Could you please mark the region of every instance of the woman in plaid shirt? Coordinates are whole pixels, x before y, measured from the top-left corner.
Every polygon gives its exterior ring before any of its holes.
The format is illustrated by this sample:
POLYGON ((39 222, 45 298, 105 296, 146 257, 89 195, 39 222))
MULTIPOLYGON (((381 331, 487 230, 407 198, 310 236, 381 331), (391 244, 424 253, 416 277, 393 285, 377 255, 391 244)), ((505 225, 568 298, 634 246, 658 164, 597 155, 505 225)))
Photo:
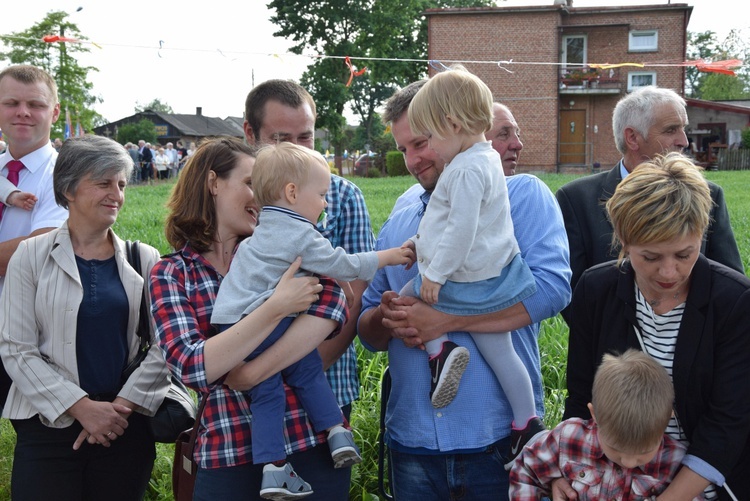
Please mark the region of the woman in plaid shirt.
MULTIPOLYGON (((190 159, 179 179, 170 200, 166 229, 167 238, 177 252, 164 257, 154 268, 150 281, 153 313, 160 345, 171 371, 187 385, 209 398, 202 416, 195 454, 199 468, 193 499, 245 500, 258 498, 263 465, 252 465, 250 400, 245 390, 311 352, 322 341, 291 329, 277 342, 251 363, 243 364, 244 358, 260 344, 287 315, 307 309, 316 299, 323 306, 339 300, 332 290, 321 286, 315 277, 293 278, 294 273, 299 267, 299 260, 285 273, 272 296, 261 306, 230 329, 218 334, 209 323, 219 285, 228 270, 238 242, 254 233, 258 212, 250 181, 254 161, 252 149, 235 138, 220 138, 203 143, 190 159)), ((320 469, 334 469, 323 434, 316 435, 307 420, 299 416, 301 405, 292 392, 287 389, 286 433, 288 453, 300 475, 314 477, 320 469)), ((315 490, 315 497, 326 498, 325 488, 315 490)))

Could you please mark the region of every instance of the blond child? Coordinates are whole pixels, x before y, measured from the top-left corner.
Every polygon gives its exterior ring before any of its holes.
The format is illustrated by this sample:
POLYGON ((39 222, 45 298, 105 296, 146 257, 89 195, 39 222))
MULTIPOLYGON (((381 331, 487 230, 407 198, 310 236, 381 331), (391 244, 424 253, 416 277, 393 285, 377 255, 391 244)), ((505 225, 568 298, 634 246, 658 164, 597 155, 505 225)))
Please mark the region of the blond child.
POLYGON ((593 419, 571 418, 530 442, 515 461, 510 472, 510 499, 514 501, 531 501, 550 495, 553 482, 560 478, 566 479, 577 493, 579 499, 653 499, 667 488, 680 467, 686 446, 664 434, 673 410, 674 392, 671 378, 658 362, 642 352, 632 349, 619 356, 605 355, 595 375, 592 391, 592 401, 588 405, 593 419))
MULTIPOLYGON (((406 285, 400 294, 417 295, 440 311, 457 315, 476 315, 502 310, 530 296, 537 289, 532 275, 521 256, 514 234, 501 159, 484 135, 493 125, 493 99, 489 88, 475 75, 459 68, 434 75, 416 94, 407 112, 412 132, 426 135, 429 145, 446 163, 429 201, 417 235, 411 239, 418 259, 419 273, 414 282, 406 285)), ((510 332, 470 334, 483 357, 495 374, 513 410, 510 450, 507 455, 508 465, 529 439, 545 428, 536 412, 530 376, 514 349, 510 332)), ((425 344, 432 376, 431 401, 435 408, 447 406, 456 395, 461 377, 468 364, 469 352, 444 335, 425 344)))
MULTIPOLYGON (((320 283, 326 285, 315 303, 298 317, 285 319, 248 358, 254 358, 271 346, 293 324, 322 339, 346 321, 346 303, 340 288, 331 279, 346 281, 358 279, 371 280, 377 269, 389 265, 411 265, 414 260, 413 250, 406 247, 348 255, 342 248, 335 248, 316 230, 316 223, 325 218, 326 195, 330 185, 330 168, 319 153, 291 143, 264 146, 258 153, 251 177, 255 197, 262 208, 258 225, 252 236, 241 243, 217 295, 211 321, 220 330, 225 330, 261 305, 272 293, 282 275, 298 257, 302 258, 301 267, 309 274, 322 275, 320 283)), ((360 462, 361 458, 350 431, 343 427, 343 416, 324 373, 319 353, 315 351, 250 390, 252 417, 252 447, 254 464, 264 463, 261 496, 268 499, 285 499, 313 494, 311 486, 298 477, 286 459, 283 428, 285 397, 282 380, 294 390, 317 432, 328 431, 328 441, 335 468, 341 468, 360 462)))

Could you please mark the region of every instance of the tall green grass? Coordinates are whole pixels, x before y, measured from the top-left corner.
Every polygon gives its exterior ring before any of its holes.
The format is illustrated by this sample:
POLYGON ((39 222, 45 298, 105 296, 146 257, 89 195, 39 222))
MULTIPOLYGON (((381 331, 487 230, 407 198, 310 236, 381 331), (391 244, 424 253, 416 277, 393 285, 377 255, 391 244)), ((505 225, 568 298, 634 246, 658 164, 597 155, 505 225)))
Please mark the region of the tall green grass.
MULTIPOLYGON (((366 501, 374 499, 377 492, 377 450, 379 425, 380 381, 388 360, 386 353, 369 353, 356 341, 361 384, 360 398, 353 406, 351 421, 357 441, 362 450, 364 461, 353 468, 350 499, 366 501)), ((132 186, 128 188, 125 206, 114 229, 121 238, 137 239, 155 246, 162 254, 171 252, 163 233, 163 222, 167 211, 165 205, 172 184, 168 182, 149 186, 132 186)), ((561 418, 565 395, 565 371, 567 352, 567 327, 560 316, 542 322, 539 341, 545 390, 546 424, 551 427, 558 423, 561 418)), ((734 171, 730 172, 706 172, 707 178, 721 185, 724 189, 732 223, 746 270, 750 267, 750 199, 745 188, 750 185, 750 172, 734 171)), ((382 226, 398 196, 415 182, 410 177, 378 178, 353 178, 354 182, 362 189, 376 234, 382 226)), ((147 498, 151 500, 171 500, 171 477, 172 445, 157 444, 157 457, 147 498)), ((15 437, 9 422, 3 419, 0 423, 0 501, 10 499, 9 483, 15 437)), ((539 176, 553 191, 577 176, 546 174, 539 176)))

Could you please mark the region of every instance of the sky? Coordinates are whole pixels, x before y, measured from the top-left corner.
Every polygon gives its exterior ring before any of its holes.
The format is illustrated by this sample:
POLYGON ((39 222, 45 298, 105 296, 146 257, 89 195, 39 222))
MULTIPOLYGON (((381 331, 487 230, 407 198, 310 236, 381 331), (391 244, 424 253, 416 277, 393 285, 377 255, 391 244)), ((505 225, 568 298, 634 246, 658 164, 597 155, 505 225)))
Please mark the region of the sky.
MULTIPOLYGON (((200 106, 204 115, 213 117, 242 116, 245 97, 254 84, 271 78, 298 79, 314 58, 288 53, 291 42, 272 35, 277 28, 269 21, 272 14, 265 6, 268 0, 222 0, 173 2, 136 0, 115 3, 99 0, 25 0, 4 8, 0 22, 0 33, 5 35, 26 29, 42 20, 48 12, 58 10, 70 13, 69 21, 76 24, 83 35, 101 47, 90 46, 91 53, 78 56, 79 64, 96 67, 101 71, 90 73, 94 94, 103 100, 93 107, 109 122, 133 115, 136 104, 144 105, 156 98, 172 107, 175 113, 193 114, 200 106)), ((742 29, 743 38, 750 41, 750 18, 741 14, 747 0, 682 0, 673 3, 687 3, 694 6, 688 29, 700 32, 713 29, 722 39, 733 28, 742 29)), ((574 7, 663 4, 668 0, 574 0, 574 7)), ((499 6, 552 4, 552 0, 503 0, 499 6)))

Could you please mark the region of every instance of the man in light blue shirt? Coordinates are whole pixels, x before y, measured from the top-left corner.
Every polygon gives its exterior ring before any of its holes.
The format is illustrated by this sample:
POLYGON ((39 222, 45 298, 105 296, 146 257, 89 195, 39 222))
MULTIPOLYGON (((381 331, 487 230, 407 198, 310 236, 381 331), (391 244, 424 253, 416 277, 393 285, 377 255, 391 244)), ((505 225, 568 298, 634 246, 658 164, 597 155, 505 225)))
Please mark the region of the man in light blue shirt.
MULTIPOLYGON (((425 499, 447 500, 456 495, 468 500, 507 499, 508 476, 503 467, 513 418, 510 405, 489 366, 485 363, 466 330, 474 332, 495 332, 512 331, 514 346, 531 377, 538 414, 543 415, 543 394, 537 338, 541 321, 557 314, 570 300, 568 244, 560 210, 550 190, 536 177, 519 174, 507 180, 515 236, 536 281, 537 292, 526 300, 499 312, 481 316, 459 317, 441 313, 414 298, 401 298, 392 302, 401 288, 417 271, 395 267, 379 270, 364 295, 358 330, 361 341, 371 351, 388 351, 393 386, 386 413, 387 442, 391 451, 391 465, 394 475, 392 488, 397 499, 425 499), (469 348, 471 357, 456 398, 448 407, 434 409, 429 400, 430 378, 426 352, 415 347, 446 332, 456 344, 469 348)), ((415 234, 432 190, 445 165, 427 145, 427 137, 411 133, 406 114, 411 99, 423 82, 417 82, 396 93, 387 103, 384 118, 389 123, 399 150, 404 154, 407 167, 424 189, 416 200, 402 202, 404 207, 393 214, 380 231, 377 248, 386 248, 415 234)))

